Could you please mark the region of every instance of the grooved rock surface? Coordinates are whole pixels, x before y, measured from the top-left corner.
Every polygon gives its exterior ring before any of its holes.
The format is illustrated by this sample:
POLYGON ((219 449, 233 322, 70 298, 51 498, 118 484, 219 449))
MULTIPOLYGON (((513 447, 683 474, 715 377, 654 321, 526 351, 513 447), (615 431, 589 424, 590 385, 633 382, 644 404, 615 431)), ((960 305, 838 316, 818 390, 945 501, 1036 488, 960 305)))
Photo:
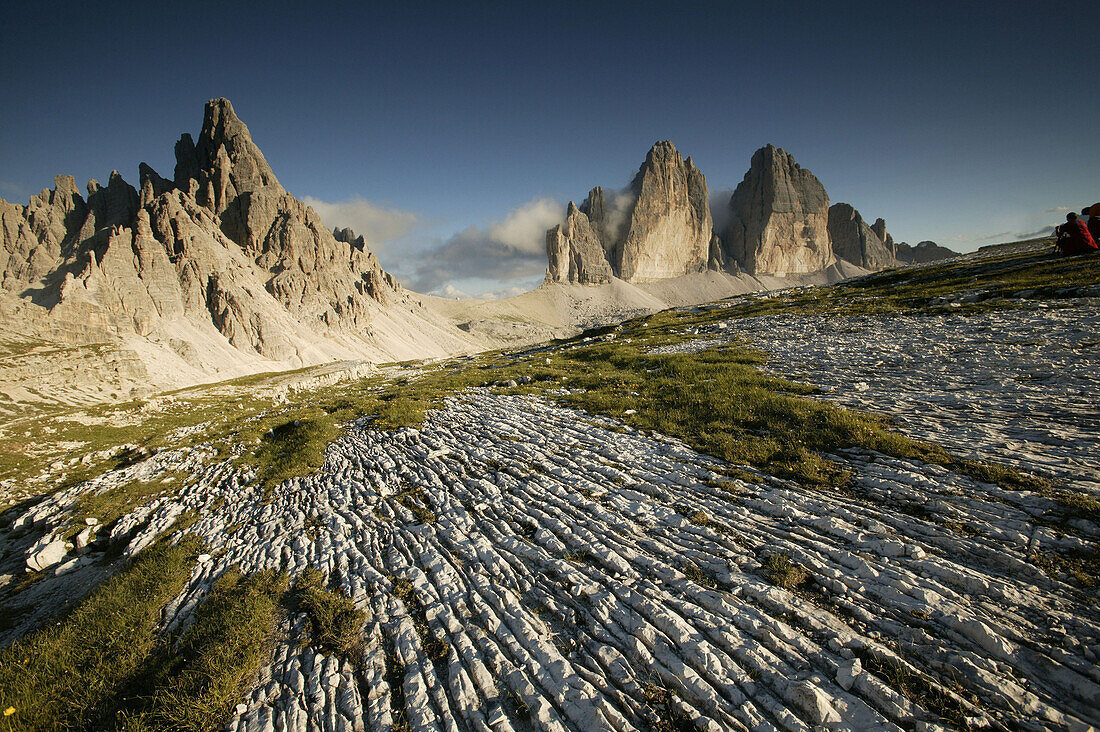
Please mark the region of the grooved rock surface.
MULTIPOLYGON (((276 487, 270 497, 245 474, 199 450, 172 450, 50 497, 14 522, 49 538, 68 518, 80 494, 185 468, 193 477, 176 495, 159 497, 122 518, 109 533, 112 548, 132 556, 189 509, 200 517, 189 529, 219 551, 195 568, 186 589, 164 609, 164 630, 184 628, 219 574, 234 564, 246 573, 273 567, 293 574, 314 566, 365 612, 362 653, 346 659, 311 646, 304 616, 290 615, 272 654, 236 708, 230 730, 385 729, 402 722, 412 729, 645 730, 693 721, 701 729, 809 730, 823 724, 858 730, 935 729, 949 713, 957 724, 1031 729, 1084 728, 1100 723, 1100 678, 1094 656, 1100 648, 1100 618, 1073 586, 1045 574, 1027 559, 1035 545, 1072 546, 1083 541, 1031 523, 1055 505, 1051 499, 981 483, 940 467, 855 449, 831 455, 853 473, 844 492, 806 487, 726 464, 659 434, 647 434, 531 397, 501 396, 479 388, 452 398, 420 428, 388 433, 357 426, 330 447, 320 472, 276 487), (797 593, 770 582, 766 559, 783 553, 809 574, 797 593)), ((57 577, 45 577, 25 592, 40 618, 57 595, 96 576, 98 564, 85 556, 57 577)), ((26 556, 13 551, 0 570, 26 556)))
POLYGON ((876 225, 882 234, 877 233, 876 229, 866 224, 859 212, 847 203, 836 203, 828 209, 828 233, 834 255, 869 270, 879 270, 894 264, 894 254, 882 239, 885 235, 885 221, 881 218, 876 221, 876 225))
POLYGON ((828 235, 829 199, 824 187, 814 175, 797 164, 789 153, 771 144, 754 152, 749 170, 732 195, 730 202, 730 221, 725 240, 730 255, 749 273, 782 275, 813 272, 824 269, 835 261, 828 235))

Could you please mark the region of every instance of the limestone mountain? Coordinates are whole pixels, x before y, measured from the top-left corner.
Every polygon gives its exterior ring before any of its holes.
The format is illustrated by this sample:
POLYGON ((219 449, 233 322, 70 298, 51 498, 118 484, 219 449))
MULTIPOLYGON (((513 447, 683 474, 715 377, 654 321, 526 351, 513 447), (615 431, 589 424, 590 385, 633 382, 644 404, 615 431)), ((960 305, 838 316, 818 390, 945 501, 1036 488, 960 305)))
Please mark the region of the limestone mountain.
POLYGON ((442 324, 384 270, 362 240, 330 231, 315 212, 284 189, 227 99, 209 101, 197 142, 185 133, 175 146, 176 162, 173 180, 166 180, 144 163, 139 167, 140 193, 113 171, 106 187, 91 180, 83 197, 71 176, 57 176, 53 190, 45 190, 24 206, 0 201, 0 287, 6 293, 4 313, 19 313, 18 318, 4 317, 0 330, 16 333, 28 323, 62 344, 109 344, 133 350, 148 368, 133 379, 159 385, 179 385, 258 370, 290 367, 350 357, 390 359, 438 355, 471 347, 468 338, 456 328, 442 324))
POLYGON ((601 187, 593 188, 580 208, 570 202, 564 223, 548 230, 546 237, 548 260, 547 281, 586 284, 608 283, 612 276, 632 283, 676 277, 705 270, 711 258, 712 221, 708 203, 706 180, 690 157, 685 160, 670 141, 660 141, 653 146, 628 189, 615 199, 619 208, 612 207, 601 187))
POLYGON ((753 153, 749 170, 732 195, 730 202, 730 222, 723 238, 727 254, 749 273, 782 275, 810 273, 825 269, 835 261, 828 233, 829 198, 823 185, 810 171, 801 168, 787 151, 769 144, 753 153))
POLYGON ((868 270, 879 270, 895 264, 895 253, 885 240, 890 237, 886 232, 884 219, 878 218, 873 227, 866 224, 859 212, 847 203, 837 203, 830 207, 828 213, 828 233, 833 251, 836 256, 868 270))

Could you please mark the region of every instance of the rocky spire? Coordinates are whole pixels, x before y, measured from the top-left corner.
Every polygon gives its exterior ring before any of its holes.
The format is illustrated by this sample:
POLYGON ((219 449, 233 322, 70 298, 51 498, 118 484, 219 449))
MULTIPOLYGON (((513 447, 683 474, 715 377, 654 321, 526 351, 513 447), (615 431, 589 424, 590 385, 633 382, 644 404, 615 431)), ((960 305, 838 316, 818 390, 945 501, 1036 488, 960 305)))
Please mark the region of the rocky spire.
POLYGON ((829 200, 825 188, 810 171, 802 169, 786 151, 769 144, 754 153, 749 170, 730 199, 730 222, 725 239, 729 254, 750 273, 782 275, 818 271, 834 262, 827 231, 829 200))
POLYGON ((641 281, 673 277, 704 270, 707 266, 713 226, 708 203, 706 180, 690 158, 685 161, 670 141, 659 141, 651 148, 631 185, 635 200, 624 239, 615 249, 616 267, 621 278, 628 281, 641 281))
POLYGON ((894 252, 882 241, 885 234, 885 221, 881 218, 876 221, 875 227, 868 226, 857 210, 847 203, 837 203, 829 208, 828 225, 828 232, 833 251, 836 256, 866 269, 877 270, 890 266, 894 263, 894 252))
POLYGON ((599 237, 586 214, 571 201, 568 206, 566 218, 563 224, 554 227, 547 232, 546 245, 548 260, 547 281, 580 284, 603 284, 611 281, 613 272, 599 237))

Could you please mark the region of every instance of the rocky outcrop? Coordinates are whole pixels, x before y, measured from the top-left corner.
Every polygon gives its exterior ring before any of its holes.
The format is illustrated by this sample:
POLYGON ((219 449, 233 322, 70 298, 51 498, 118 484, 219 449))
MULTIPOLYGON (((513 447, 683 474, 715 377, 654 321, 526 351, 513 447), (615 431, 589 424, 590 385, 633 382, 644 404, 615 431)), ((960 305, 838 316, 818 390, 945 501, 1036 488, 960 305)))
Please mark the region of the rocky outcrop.
POLYGON ((730 223, 724 238, 728 255, 737 261, 748 273, 780 275, 808 273, 824 269, 834 261, 828 235, 828 219, 829 199, 824 187, 810 171, 802 169, 788 152, 768 144, 753 155, 749 170, 732 195, 730 202, 730 223))
POLYGON ((859 212, 847 203, 837 203, 830 207, 828 213, 828 233, 833 252, 835 256, 869 270, 879 270, 895 264, 894 254, 885 242, 885 221, 881 218, 876 221, 877 230, 865 222, 859 212))
POLYGON ((913 247, 904 242, 897 244, 896 258, 899 263, 908 264, 918 264, 947 259, 959 256, 959 253, 930 241, 922 241, 913 247))
POLYGON ((708 203, 706 181, 691 159, 684 160, 671 142, 662 141, 652 147, 628 190, 616 197, 616 207, 611 206, 602 187, 593 188, 579 208, 570 202, 564 223, 549 230, 546 239, 548 262, 547 281, 583 284, 602 284, 614 277, 633 282, 670 278, 705 270, 712 259, 713 226, 708 203))
MULTIPOLYGON (((168 181, 143 162, 139 168, 140 190, 135 190, 114 170, 106 186, 91 180, 82 198, 71 176, 57 176, 53 191, 44 191, 24 206, 0 202, 0 289, 46 311, 47 330, 73 342, 125 341, 133 335, 172 345, 174 353, 209 354, 217 337, 254 360, 258 357, 297 366, 317 360, 326 349, 347 355, 373 352, 374 322, 389 306, 399 306, 412 319, 429 318, 378 262, 364 240, 348 230, 331 232, 316 213, 283 188, 227 99, 215 99, 206 104, 203 126, 196 142, 186 133, 177 144, 174 179, 168 181)), ((418 321, 422 333, 438 326, 418 321)), ((209 365, 207 356, 184 359, 209 365)))
POLYGON ((548 258, 548 281, 595 285, 610 282, 614 274, 596 229, 587 216, 570 201, 565 222, 549 230, 546 235, 546 246, 548 258))
POLYGON ((631 186, 635 201, 625 238, 615 245, 615 260, 618 276, 627 281, 643 281, 676 277, 706 269, 709 260, 712 225, 705 177, 695 166, 691 158, 684 160, 671 142, 663 141, 653 145, 631 186))
POLYGON ((896 255, 897 247, 891 235, 886 231, 886 220, 880 217, 872 224, 871 229, 883 242, 886 248, 890 253, 892 257, 896 255))

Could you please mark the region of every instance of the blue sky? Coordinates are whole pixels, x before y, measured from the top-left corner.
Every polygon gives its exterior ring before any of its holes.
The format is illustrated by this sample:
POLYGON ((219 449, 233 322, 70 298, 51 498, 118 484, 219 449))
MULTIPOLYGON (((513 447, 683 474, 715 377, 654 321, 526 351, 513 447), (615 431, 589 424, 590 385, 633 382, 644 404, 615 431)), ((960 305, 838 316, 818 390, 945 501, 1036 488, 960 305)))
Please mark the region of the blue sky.
POLYGON ((1091 3, 733 3, 711 4, 522 3, 268 4, 258 11, 227 3, 63 3, 0 10, 3 73, 0 77, 0 197, 23 203, 61 172, 104 181, 114 167, 134 184, 141 160, 170 177, 173 144, 181 132, 197 133, 207 98, 228 96, 285 187, 316 206, 328 223, 366 229, 384 265, 423 290, 451 286, 478 292, 530 285, 541 279, 541 229, 569 199, 580 200, 591 186, 624 187, 654 141, 669 138, 705 172, 712 191, 736 187, 754 150, 769 142, 784 148, 822 180, 833 201, 849 201, 870 221, 882 215, 898 241, 930 239, 962 251, 1029 233, 1061 220, 1060 208, 1100 202, 1100 91, 1095 90, 1100 48, 1095 9, 1091 3))

